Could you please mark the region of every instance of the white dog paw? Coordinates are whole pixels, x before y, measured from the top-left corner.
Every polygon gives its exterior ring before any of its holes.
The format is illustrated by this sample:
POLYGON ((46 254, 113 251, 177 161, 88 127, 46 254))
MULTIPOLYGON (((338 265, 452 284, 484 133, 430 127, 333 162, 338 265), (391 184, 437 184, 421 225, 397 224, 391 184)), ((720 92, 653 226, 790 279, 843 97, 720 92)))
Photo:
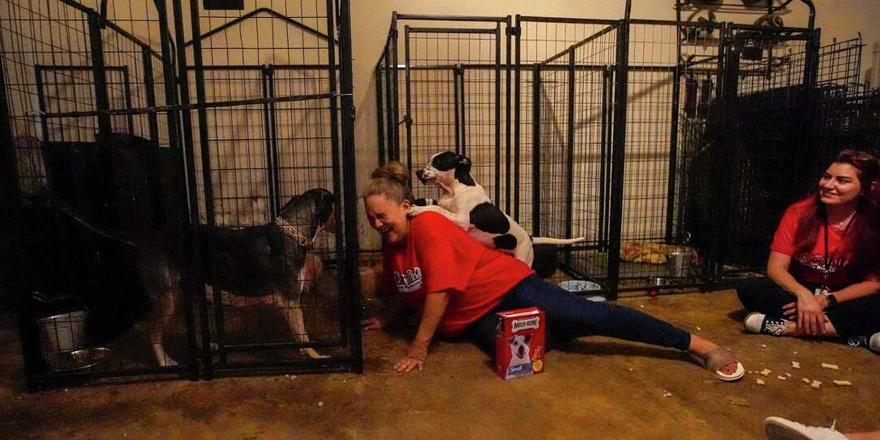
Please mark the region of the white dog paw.
POLYGON ((161 367, 175 367, 179 365, 176 361, 171 358, 167 356, 163 357, 165 358, 158 359, 158 362, 161 367))
POLYGON ((310 358, 315 359, 325 359, 331 357, 328 355, 323 355, 319 353, 315 350, 311 348, 306 348, 304 349, 300 349, 301 353, 308 355, 310 358))
POLYGON ((163 345, 159 343, 153 343, 152 346, 154 354, 158 363, 160 367, 172 367, 180 365, 176 361, 166 354, 165 350, 163 345))

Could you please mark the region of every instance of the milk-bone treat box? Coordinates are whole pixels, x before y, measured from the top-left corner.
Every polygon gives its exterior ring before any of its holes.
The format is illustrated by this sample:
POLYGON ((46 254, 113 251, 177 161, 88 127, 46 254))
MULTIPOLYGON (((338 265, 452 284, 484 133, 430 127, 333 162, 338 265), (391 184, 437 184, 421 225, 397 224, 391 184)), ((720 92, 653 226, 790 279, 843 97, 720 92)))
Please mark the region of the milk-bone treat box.
POLYGON ((501 312, 496 313, 496 346, 495 361, 497 374, 505 380, 544 372, 545 337, 546 325, 544 312, 536 307, 527 308, 501 312))

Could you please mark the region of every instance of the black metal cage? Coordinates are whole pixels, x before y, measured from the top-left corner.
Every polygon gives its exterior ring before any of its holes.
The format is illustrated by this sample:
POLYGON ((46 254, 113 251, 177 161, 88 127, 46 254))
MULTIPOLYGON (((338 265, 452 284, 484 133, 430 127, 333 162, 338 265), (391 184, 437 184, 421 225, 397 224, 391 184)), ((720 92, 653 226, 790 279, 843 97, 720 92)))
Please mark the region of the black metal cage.
POLYGON ((26 375, 31 389, 69 382, 129 376, 209 378, 226 372, 361 370, 357 263, 350 27, 347 1, 301 1, 276 11, 248 2, 249 10, 208 10, 197 2, 133 1, 11 0, 0 5, 0 97, 5 240, 14 250, 6 280, 18 304, 26 375), (248 243, 267 243, 262 251, 248 243))
MULTIPOLYGON (((806 191, 831 154, 844 146, 834 131, 843 130, 855 114, 863 115, 863 129, 871 124, 865 104, 872 99, 857 87, 860 42, 835 43, 820 49, 818 30, 813 30, 813 14, 806 28, 781 26, 772 8, 754 25, 683 19, 691 4, 682 2, 677 21, 631 19, 627 10, 621 20, 521 16, 509 17, 464 17, 393 14, 386 44, 375 69, 380 161, 399 160, 412 170, 421 167, 433 153, 449 150, 470 156, 475 180, 485 187, 493 201, 534 236, 585 237, 585 242, 558 250, 558 264, 569 276, 597 281, 610 298, 627 291, 675 291, 688 288, 713 289, 746 272, 760 272, 767 258, 769 240, 785 206, 806 191)), ((435 189, 414 182, 415 197, 436 197, 435 189)))

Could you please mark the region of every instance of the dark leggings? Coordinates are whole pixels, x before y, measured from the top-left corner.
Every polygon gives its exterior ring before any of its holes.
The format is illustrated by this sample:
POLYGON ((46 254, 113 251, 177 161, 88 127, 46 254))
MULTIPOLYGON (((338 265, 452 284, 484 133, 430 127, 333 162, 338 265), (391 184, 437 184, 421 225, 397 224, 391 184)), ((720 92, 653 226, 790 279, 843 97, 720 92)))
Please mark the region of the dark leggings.
MULTIPOLYGON (((880 293, 841 303, 825 310, 826 315, 836 330, 839 336, 846 338, 857 336, 867 336, 880 331, 880 293)), ((783 305, 797 300, 794 296, 768 278, 754 278, 742 282, 737 288, 738 297, 745 308, 750 311, 755 311, 776 317, 783 317, 783 305)), ((812 291, 817 286, 807 283, 801 283, 812 291)))
POLYGON ((547 346, 552 349, 554 345, 574 338, 591 335, 607 336, 682 350, 687 350, 691 338, 690 333, 665 322, 635 310, 620 306, 591 301, 553 285, 533 275, 520 282, 505 296, 497 307, 470 325, 465 333, 490 354, 495 352, 496 312, 529 307, 538 307, 544 311, 547 323, 547 346))

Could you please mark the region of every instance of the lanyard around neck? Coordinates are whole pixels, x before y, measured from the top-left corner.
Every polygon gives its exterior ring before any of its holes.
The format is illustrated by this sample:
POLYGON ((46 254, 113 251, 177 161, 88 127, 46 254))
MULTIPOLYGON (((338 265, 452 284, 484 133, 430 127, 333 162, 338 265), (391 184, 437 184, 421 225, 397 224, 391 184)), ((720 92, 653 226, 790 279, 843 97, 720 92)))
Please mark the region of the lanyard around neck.
MULTIPOLYGON (((827 278, 833 256, 833 253, 829 256, 829 231, 827 213, 826 213, 824 225, 824 259, 825 263, 823 276, 827 278)), ((854 223, 856 215, 856 210, 851 215, 848 222, 843 231, 841 238, 842 241, 850 227, 854 223)), ((839 243, 835 249, 835 253, 840 245, 839 243)))

